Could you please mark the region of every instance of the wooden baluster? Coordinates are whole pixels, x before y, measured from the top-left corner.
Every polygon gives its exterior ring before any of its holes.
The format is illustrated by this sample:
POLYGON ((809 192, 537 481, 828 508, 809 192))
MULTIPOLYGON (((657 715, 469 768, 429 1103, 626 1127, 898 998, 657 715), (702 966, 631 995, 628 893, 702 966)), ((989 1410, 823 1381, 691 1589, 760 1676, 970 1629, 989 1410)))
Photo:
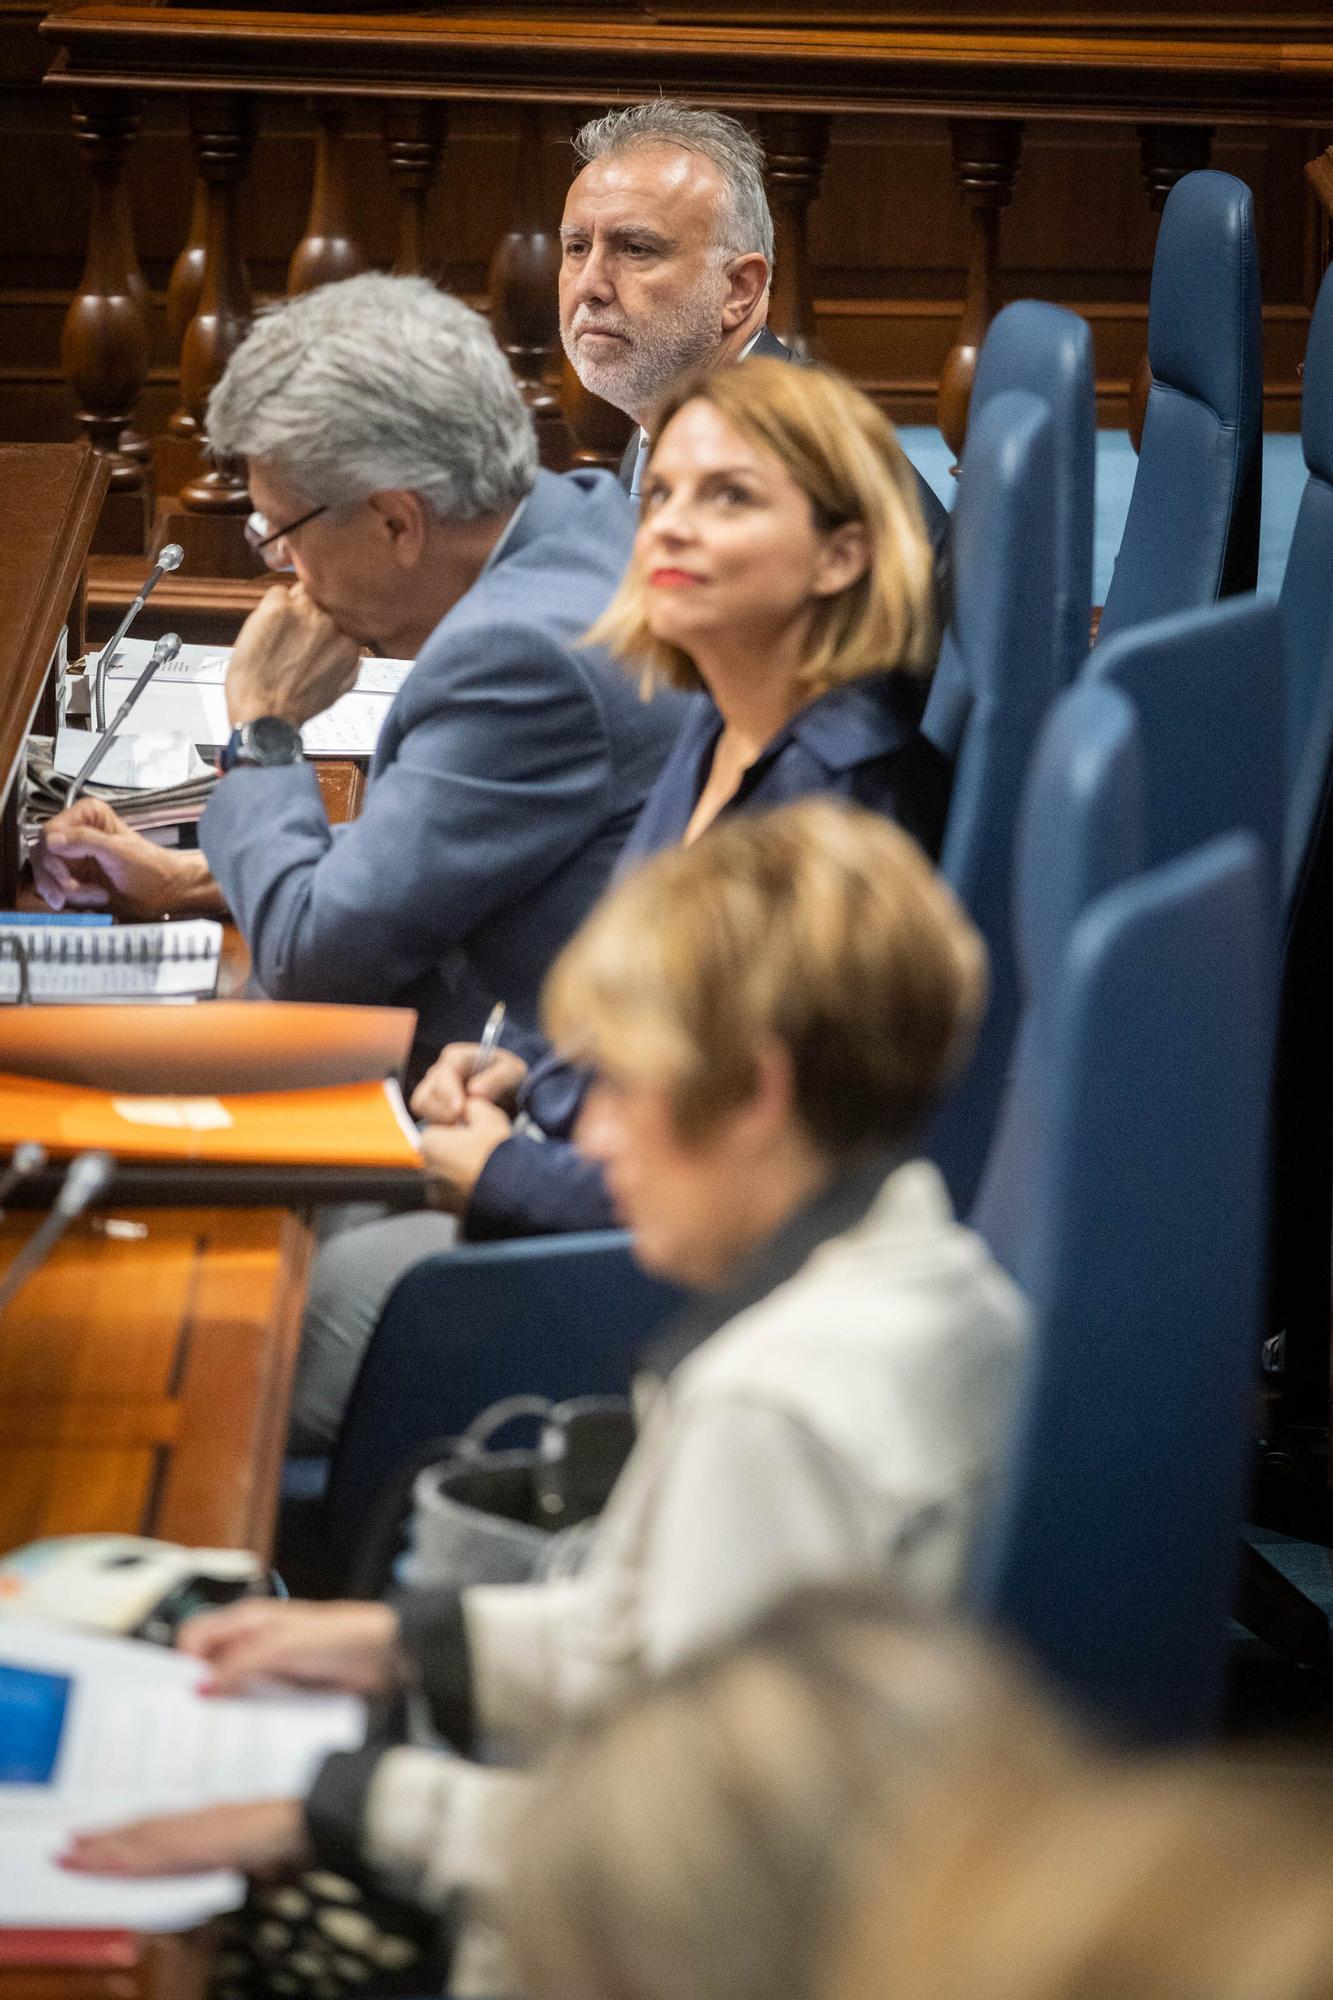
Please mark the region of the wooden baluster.
POLYGON ((802 359, 809 358, 815 339, 815 317, 808 242, 808 213, 819 188, 828 151, 831 121, 828 116, 796 113, 771 113, 760 116, 759 125, 766 156, 766 178, 775 227, 775 256, 768 320, 771 330, 802 359))
POLYGON ((427 210, 430 192, 438 173, 447 131, 445 106, 424 102, 390 103, 383 112, 382 131, 388 167, 398 195, 397 247, 393 267, 395 275, 416 275, 424 272, 427 210))
POLYGON ((560 401, 569 438, 569 463, 618 470, 634 424, 629 416, 585 389, 567 358, 562 368, 560 401))
POLYGON ((152 473, 136 452, 126 450, 121 442, 149 368, 149 325, 142 305, 146 295, 135 252, 123 170, 139 121, 138 106, 120 94, 98 93, 78 99, 73 114, 74 129, 93 182, 86 265, 64 323, 61 348, 62 368, 78 399, 76 420, 97 452, 111 464, 111 483, 93 546, 98 552, 132 554, 144 551, 152 514, 152 473))
MULTIPOLYGON (((197 309, 186 330, 181 349, 181 391, 201 449, 205 447, 204 423, 208 395, 251 324, 250 288, 237 232, 237 193, 247 171, 253 143, 253 109, 248 99, 221 94, 191 101, 190 120, 198 170, 207 190, 204 269, 197 309)), ((177 540, 184 546, 187 565, 218 576, 257 574, 260 565, 244 543, 243 528, 250 502, 240 467, 220 463, 198 474, 181 489, 178 506, 165 518, 158 541, 177 540)))
MULTIPOLYGON (((208 214, 208 185, 197 176, 186 240, 172 267, 168 285, 166 309, 168 352, 178 361, 186 332, 197 311, 203 286, 208 214)), ((182 399, 167 421, 165 435, 158 440, 157 459, 160 486, 168 493, 177 493, 204 470, 198 443, 196 420, 182 399)))
MULTIPOLYGON (((1151 212, 1159 218, 1172 188, 1186 173, 1207 167, 1211 156, 1213 129, 1209 127, 1142 125, 1138 127, 1143 175, 1151 212)), ((1136 453, 1139 449, 1145 412, 1152 379, 1146 344, 1130 387, 1128 403, 1128 429, 1136 453)))
POLYGON ((552 382, 559 345, 558 290, 561 250, 545 188, 545 119, 540 106, 524 106, 520 113, 518 158, 511 226, 497 246, 488 271, 491 325, 536 425, 543 462, 556 467, 568 463, 569 437, 552 382))
POLYGON ((955 181, 969 212, 967 285, 957 338, 944 364, 938 396, 938 427, 956 457, 961 455, 967 424, 967 414, 979 351, 999 304, 999 216, 1011 199, 1021 155, 1022 126, 1019 121, 994 119, 959 119, 949 121, 955 181))
POLYGON ((356 275, 367 268, 366 256, 351 231, 346 174, 345 108, 341 103, 317 101, 314 107, 318 128, 312 193, 305 233, 289 261, 288 294, 293 295, 356 275))

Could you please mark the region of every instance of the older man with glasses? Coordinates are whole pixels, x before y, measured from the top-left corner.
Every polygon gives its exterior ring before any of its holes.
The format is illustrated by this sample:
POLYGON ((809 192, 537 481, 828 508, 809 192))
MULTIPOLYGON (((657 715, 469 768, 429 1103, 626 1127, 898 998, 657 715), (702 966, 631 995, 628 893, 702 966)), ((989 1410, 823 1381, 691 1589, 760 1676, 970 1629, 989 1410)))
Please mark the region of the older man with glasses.
POLYGON ((53 907, 108 906, 152 916, 227 905, 247 938, 258 982, 271 997, 407 1004, 418 1008, 420 1061, 452 1039, 475 1036, 492 1002, 502 996, 516 1022, 531 1020, 545 967, 600 892, 676 731, 677 697, 642 702, 638 689, 581 638, 617 585, 632 543, 632 509, 609 474, 539 472, 533 429, 504 358, 479 317, 423 280, 370 275, 302 295, 260 320, 233 357, 208 406, 212 450, 245 461, 252 500, 249 543, 272 568, 295 571, 292 587, 268 591, 235 643, 226 688, 232 735, 221 760, 224 776, 200 824, 201 853, 162 850, 133 832, 103 803, 88 799, 51 821, 35 861, 36 883, 53 907), (360 819, 334 835, 299 730, 353 685, 362 648, 416 662, 385 719, 360 819))

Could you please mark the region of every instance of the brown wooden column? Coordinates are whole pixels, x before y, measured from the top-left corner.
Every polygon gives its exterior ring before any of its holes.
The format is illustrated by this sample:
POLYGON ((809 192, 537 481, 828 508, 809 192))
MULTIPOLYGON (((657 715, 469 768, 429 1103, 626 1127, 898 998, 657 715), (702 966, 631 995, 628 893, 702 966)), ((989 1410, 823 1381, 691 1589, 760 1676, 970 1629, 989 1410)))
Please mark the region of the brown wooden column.
POLYGON ((815 336, 815 318, 808 243, 808 214, 819 188, 828 151, 831 121, 826 115, 791 113, 763 113, 758 122, 766 156, 766 179, 775 228, 775 257, 768 321, 771 328, 802 360, 811 354, 815 336))
POLYGON ((558 466, 568 462, 569 439, 553 384, 559 346, 558 289, 561 249, 544 175, 546 116, 539 106, 523 106, 519 113, 519 142, 511 225, 497 246, 487 272, 491 325, 536 424, 543 463, 558 466))
POLYGON ((398 228, 393 272, 397 275, 417 275, 425 271, 425 233, 429 196, 439 170, 447 132, 447 118, 444 106, 424 102, 390 103, 382 114, 382 133, 388 167, 398 197, 398 228))
POLYGON ((311 201, 304 234, 291 258, 288 271, 288 292, 290 296, 361 273, 368 263, 351 225, 346 176, 345 108, 338 102, 317 101, 313 107, 318 126, 311 201))
POLYGON ((145 550, 152 514, 152 478, 132 426, 133 411, 149 366, 149 330, 144 283, 138 265, 124 176, 125 161, 140 119, 135 101, 115 92, 81 95, 73 111, 74 129, 93 182, 86 268, 63 324, 61 366, 77 397, 76 420, 99 455, 109 463, 111 483, 93 546, 100 553, 134 554, 145 550))
MULTIPOLYGON (((1143 176, 1151 212, 1159 218, 1172 189, 1185 174, 1209 166, 1214 129, 1206 126, 1140 125, 1138 129, 1143 176)), ((1129 390, 1128 429, 1136 452, 1139 447, 1151 380, 1150 365, 1146 345, 1129 390)))
MULTIPOLYGON (((203 284, 208 215, 208 184, 197 176, 186 240, 175 260, 168 283, 166 317, 168 351, 173 359, 179 359, 187 328, 198 310, 203 284)), ((173 495, 201 473, 204 467, 199 449, 196 422, 182 397, 168 420, 165 433, 157 442, 156 455, 160 488, 173 495)))
POLYGON ((957 457, 962 452, 971 392, 980 348, 1000 302, 999 216, 1011 199, 1021 155, 1022 125, 1020 121, 984 118, 950 120, 953 170, 957 186, 968 211, 968 257, 965 302, 957 336, 942 371, 938 401, 938 428, 957 457))
MULTIPOLYGON (((206 446, 204 423, 208 395, 251 324, 251 295, 238 232, 237 195, 249 165, 254 127, 252 104, 244 97, 221 94, 191 101, 190 119, 198 171, 207 191, 204 265, 198 305, 184 335, 181 353, 181 397, 196 427, 195 436, 201 448, 206 446)), ((255 574, 260 566, 245 545, 242 528, 250 506, 241 467, 221 463, 200 472, 181 489, 178 503, 159 529, 159 541, 176 540, 184 546, 187 567, 204 574, 231 576, 255 574)))

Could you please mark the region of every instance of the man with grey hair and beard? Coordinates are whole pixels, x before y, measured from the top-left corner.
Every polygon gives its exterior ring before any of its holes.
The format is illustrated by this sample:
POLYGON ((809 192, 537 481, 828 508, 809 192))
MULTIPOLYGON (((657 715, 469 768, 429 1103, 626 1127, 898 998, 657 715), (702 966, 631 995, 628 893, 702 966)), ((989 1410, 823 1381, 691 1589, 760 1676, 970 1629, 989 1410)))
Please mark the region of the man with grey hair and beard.
POLYGON ((232 651, 226 693, 233 734, 199 834, 203 853, 163 850, 133 832, 102 802, 86 799, 50 823, 34 863, 37 885, 53 907, 108 906, 154 917, 226 904, 246 937, 260 988, 275 998, 411 1005, 420 1016, 413 1068, 419 1072, 449 1040, 475 1039, 493 1001, 503 996, 516 1027, 533 1024, 545 968, 600 893, 676 732, 678 696, 646 701, 614 664, 579 642, 618 584, 633 541, 632 509, 607 473, 539 471, 533 427, 505 360, 483 320, 424 280, 364 275, 299 296, 257 321, 212 394, 206 424, 213 452, 247 461, 252 544, 273 567, 296 572, 293 588, 266 591, 232 651), (360 818, 331 829, 312 766, 303 760, 300 728, 353 685, 362 647, 414 661, 383 725, 360 818))
MULTIPOLYGON (((760 145, 735 118, 660 97, 587 122, 573 143, 583 165, 568 191, 561 230, 560 325, 565 353, 585 389, 634 418, 637 425, 621 466, 621 482, 636 497, 650 433, 667 398, 687 376, 754 356, 791 359, 791 352, 766 326, 775 236, 764 184, 764 157, 760 145)), ((939 558, 948 523, 948 513, 919 473, 916 486, 926 529, 939 558)))

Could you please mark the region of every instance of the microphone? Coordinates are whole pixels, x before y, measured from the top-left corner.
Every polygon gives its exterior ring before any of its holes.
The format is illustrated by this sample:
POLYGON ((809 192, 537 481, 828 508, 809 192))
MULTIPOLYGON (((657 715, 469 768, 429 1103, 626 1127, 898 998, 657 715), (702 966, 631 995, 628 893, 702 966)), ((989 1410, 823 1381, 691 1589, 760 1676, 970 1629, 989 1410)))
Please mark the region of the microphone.
POLYGON ((8 1165, 0 1175, 0 1219, 2 1219, 9 1199, 19 1185, 42 1171, 47 1162, 48 1155, 45 1147, 36 1142, 20 1142, 14 1149, 8 1165))
POLYGON ((105 728, 78 773, 70 782, 64 803, 66 810, 72 805, 107 753, 120 725, 131 711, 154 675, 179 654, 183 642, 177 633, 166 633, 158 640, 150 659, 122 704, 109 728, 105 728))
POLYGON ((74 1221, 105 1193, 112 1181, 116 1163, 113 1155, 102 1151, 86 1151, 76 1156, 69 1165, 50 1211, 11 1265, 0 1283, 0 1313, 7 1309, 19 1291, 48 1259, 61 1238, 74 1221))
POLYGON ((92 683, 92 715, 94 726, 99 732, 105 729, 105 678, 116 650, 163 575, 179 568, 184 559, 184 549, 177 543, 167 543, 159 552, 154 565, 139 592, 127 609, 113 636, 100 655, 93 672, 92 683))

